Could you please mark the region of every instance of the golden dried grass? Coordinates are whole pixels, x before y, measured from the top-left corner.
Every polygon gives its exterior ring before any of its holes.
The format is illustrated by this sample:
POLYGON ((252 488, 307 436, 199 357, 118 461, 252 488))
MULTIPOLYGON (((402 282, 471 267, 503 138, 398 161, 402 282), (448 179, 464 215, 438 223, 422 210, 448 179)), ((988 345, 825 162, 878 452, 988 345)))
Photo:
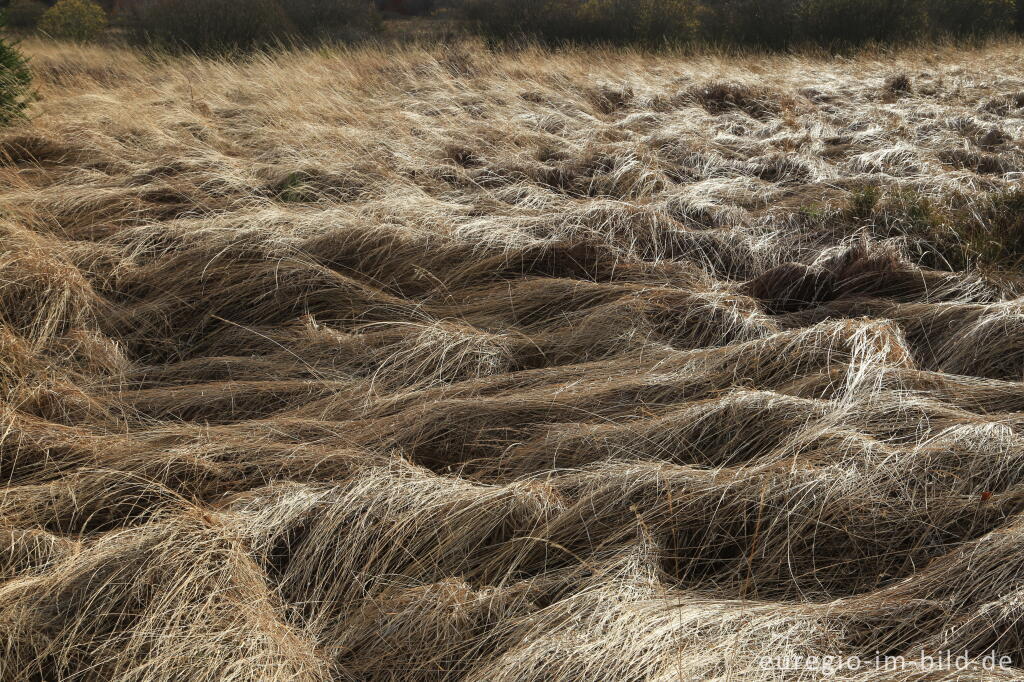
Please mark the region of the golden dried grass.
POLYGON ((946 649, 1024 657, 1019 576, 1024 555, 1024 329, 1019 282, 1013 274, 928 269, 914 258, 928 234, 887 211, 910 193, 930 200, 929 230, 955 230, 943 217, 982 212, 1024 174, 1019 44, 961 52, 945 48, 848 59, 658 55, 613 50, 487 52, 480 46, 300 52, 216 61, 28 41, 42 96, 29 122, 0 136, 0 476, 0 678, 7 680, 566 680, 777 679, 819 676, 762 666, 762 656, 864 656, 864 668, 836 673, 841 679, 922 679, 927 670, 887 671, 872 663, 877 652, 918 657, 946 649), (846 207, 868 185, 883 199, 866 214, 846 207))

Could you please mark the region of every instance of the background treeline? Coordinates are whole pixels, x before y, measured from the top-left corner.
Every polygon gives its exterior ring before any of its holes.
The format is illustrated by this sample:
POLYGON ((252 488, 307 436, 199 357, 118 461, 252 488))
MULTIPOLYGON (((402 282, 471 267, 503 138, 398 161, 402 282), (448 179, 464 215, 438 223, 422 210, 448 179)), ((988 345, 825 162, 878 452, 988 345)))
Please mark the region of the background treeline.
POLYGON ((746 46, 781 48, 800 44, 833 45, 857 45, 873 42, 893 43, 945 36, 989 36, 1021 28, 1024 17, 1024 0, 464 0, 463 12, 475 28, 494 40, 525 35, 546 42, 576 42, 651 43, 695 41, 746 46))
POLYGON ((256 47, 299 41, 350 40, 381 35, 384 17, 406 15, 446 22, 446 35, 453 29, 480 34, 496 42, 530 40, 548 43, 604 43, 654 45, 691 42, 781 49, 796 45, 853 46, 872 42, 895 43, 941 37, 982 37, 1024 30, 1024 0, 0 0, 12 29, 39 30, 50 35, 81 40, 113 32, 139 43, 181 47, 197 50, 256 47))

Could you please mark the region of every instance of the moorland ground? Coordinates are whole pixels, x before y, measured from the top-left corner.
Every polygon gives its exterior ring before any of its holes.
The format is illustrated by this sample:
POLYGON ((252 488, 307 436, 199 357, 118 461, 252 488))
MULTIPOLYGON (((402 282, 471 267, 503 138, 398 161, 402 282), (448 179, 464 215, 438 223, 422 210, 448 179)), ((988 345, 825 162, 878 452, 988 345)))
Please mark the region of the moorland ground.
MULTIPOLYGON (((994 650, 1024 666, 1024 304, 1019 283, 1024 61, 1018 42, 973 49, 942 47, 842 57, 653 54, 595 49, 489 52, 476 45, 301 51, 236 60, 208 60, 28 41, 39 97, 27 120, 0 134, 0 475, 0 678, 7 680, 536 680, 813 679, 823 673, 762 665, 764 656, 864 656, 860 670, 838 670, 833 679, 940 679, 946 672, 913 667, 921 652, 994 650), (884 671, 871 663, 876 653, 908 656, 905 669, 884 671)), ((981 669, 959 679, 993 679, 981 669)), ((1024 667, 997 674, 1024 679, 1024 667)))

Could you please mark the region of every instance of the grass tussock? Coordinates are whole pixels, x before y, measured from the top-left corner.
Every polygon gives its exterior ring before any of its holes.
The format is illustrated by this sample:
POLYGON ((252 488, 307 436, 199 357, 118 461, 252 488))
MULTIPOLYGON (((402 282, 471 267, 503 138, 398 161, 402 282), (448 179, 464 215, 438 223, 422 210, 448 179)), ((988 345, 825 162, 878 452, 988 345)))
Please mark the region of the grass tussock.
MULTIPOLYGON (((687 56, 592 49, 488 51, 475 44, 430 48, 322 50, 219 60, 27 41, 41 96, 27 120, 0 135, 0 680, 636 680, 789 678, 762 657, 864 657, 838 679, 921 679, 922 670, 887 671, 874 663, 876 651, 913 660, 947 650, 1010 656, 1006 680, 1024 676, 1018 576, 1024 552, 1024 333, 1020 60, 1018 44, 849 58, 687 56)), ((960 672, 963 679, 993 679, 981 668, 960 672)))

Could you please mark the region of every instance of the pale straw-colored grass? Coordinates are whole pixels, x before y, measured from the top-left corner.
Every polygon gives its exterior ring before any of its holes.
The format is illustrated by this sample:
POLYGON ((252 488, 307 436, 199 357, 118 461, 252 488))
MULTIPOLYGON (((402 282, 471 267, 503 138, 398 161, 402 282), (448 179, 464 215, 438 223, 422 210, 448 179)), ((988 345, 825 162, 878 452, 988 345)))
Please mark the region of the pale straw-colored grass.
MULTIPOLYGON (((987 200, 1014 190, 1024 171, 1024 60, 1018 43, 830 57, 651 54, 607 50, 488 52, 481 44, 309 51, 216 61, 28 41, 40 96, 28 120, 0 138, 0 679, 29 680, 817 680, 825 671, 765 664, 763 657, 862 657, 860 669, 836 669, 831 679, 945 679, 946 671, 921 668, 920 653, 995 651, 1024 666, 1024 306, 1014 274, 942 269, 930 248, 958 235, 950 216, 983 218, 987 200), (850 210, 866 186, 879 195, 872 213, 850 210), (931 222, 913 223, 901 206, 924 200, 931 222), (906 668, 886 671, 876 655, 906 656, 906 668)), ((1024 679, 1024 667, 1002 672, 964 671, 959 679, 1024 679)))

